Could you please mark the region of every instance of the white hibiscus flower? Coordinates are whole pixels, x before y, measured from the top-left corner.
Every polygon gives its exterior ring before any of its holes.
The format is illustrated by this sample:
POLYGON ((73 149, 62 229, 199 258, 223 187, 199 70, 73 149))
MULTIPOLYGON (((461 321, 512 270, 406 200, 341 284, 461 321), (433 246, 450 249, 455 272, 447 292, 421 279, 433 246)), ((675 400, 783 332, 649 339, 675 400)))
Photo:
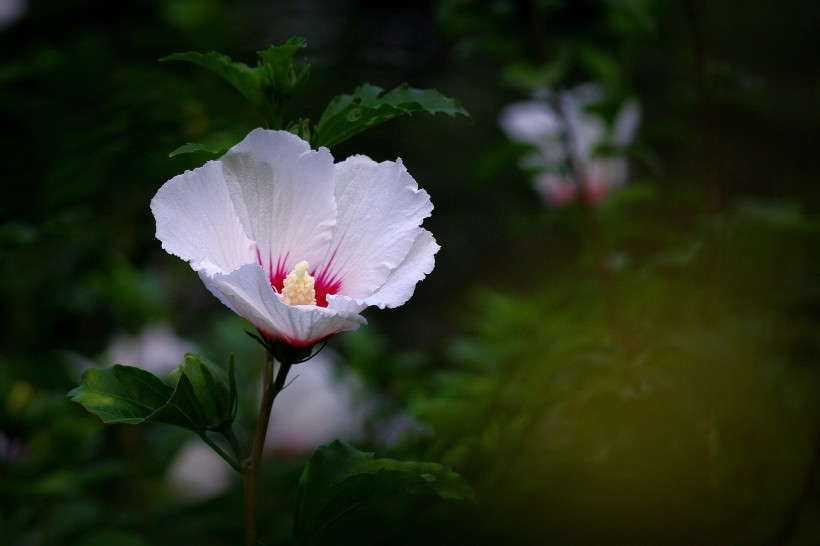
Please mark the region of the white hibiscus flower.
POLYGON ((439 248, 431 233, 419 226, 434 208, 427 193, 419 187, 400 161, 378 163, 365 156, 354 156, 335 164, 328 149, 311 150, 309 144, 289 132, 256 129, 219 159, 175 177, 162 186, 150 204, 157 223, 157 236, 165 250, 190 262, 209 290, 227 306, 254 325, 265 337, 304 349, 338 332, 355 329, 367 322, 360 314, 367 306, 392 307, 403 305, 412 295, 416 284, 434 268, 434 256, 439 248))

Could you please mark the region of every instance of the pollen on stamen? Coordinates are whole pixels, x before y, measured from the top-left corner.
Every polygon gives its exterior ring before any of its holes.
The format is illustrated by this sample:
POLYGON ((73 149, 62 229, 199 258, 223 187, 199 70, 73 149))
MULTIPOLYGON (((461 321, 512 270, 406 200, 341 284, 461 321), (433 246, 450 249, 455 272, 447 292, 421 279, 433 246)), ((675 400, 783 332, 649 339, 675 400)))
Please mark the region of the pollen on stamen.
POLYGON ((291 305, 316 305, 316 295, 314 285, 314 279, 311 275, 307 273, 308 264, 305 260, 296 264, 294 270, 289 273, 284 280, 283 287, 281 294, 281 301, 286 304, 291 305))

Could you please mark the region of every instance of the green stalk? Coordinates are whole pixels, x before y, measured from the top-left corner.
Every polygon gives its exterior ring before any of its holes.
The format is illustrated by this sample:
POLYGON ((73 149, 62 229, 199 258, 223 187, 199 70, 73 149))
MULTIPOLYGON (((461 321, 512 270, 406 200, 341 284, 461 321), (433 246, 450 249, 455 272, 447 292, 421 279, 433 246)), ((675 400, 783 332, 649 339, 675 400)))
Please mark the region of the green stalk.
POLYGON ((273 358, 270 351, 266 351, 262 398, 260 405, 260 411, 250 456, 243 462, 242 469, 244 488, 244 527, 245 533, 244 546, 257 546, 257 499, 258 479, 265 440, 269 424, 272 407, 275 398, 283 388, 288 373, 292 363, 282 362, 274 382, 273 379, 273 358))
POLYGON ((200 435, 200 436, 206 444, 210 447, 223 459, 231 466, 234 470, 241 471, 240 465, 236 462, 241 459, 241 451, 236 460, 234 459, 228 454, 223 450, 212 440, 204 433, 200 435))

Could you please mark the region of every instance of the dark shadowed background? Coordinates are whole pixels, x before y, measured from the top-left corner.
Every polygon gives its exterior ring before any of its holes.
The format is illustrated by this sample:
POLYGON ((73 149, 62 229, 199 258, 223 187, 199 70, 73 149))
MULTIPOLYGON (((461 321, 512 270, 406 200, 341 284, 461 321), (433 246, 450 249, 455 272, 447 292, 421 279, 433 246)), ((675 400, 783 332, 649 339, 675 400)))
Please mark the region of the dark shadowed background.
MULTIPOLYGON (((107 427, 64 397, 90 363, 110 365, 106 351, 116 336, 135 335, 151 324, 164 324, 219 364, 234 352, 249 397, 262 350, 242 332, 246 325, 208 293, 186 263, 165 253, 156 239, 148 201, 166 180, 205 161, 194 154, 168 158, 169 152, 189 141, 229 147, 259 123, 251 109, 230 86, 196 65, 157 61, 172 52, 215 50, 252 65, 257 51, 299 35, 307 40, 312 77, 289 111, 316 121, 330 98, 368 82, 389 89, 405 82, 459 99, 472 118, 418 115, 383 124, 332 149, 337 160, 359 152, 381 161, 401 157, 413 177, 430 193, 436 209, 425 224, 442 246, 435 269, 401 309, 368 312, 369 326, 331 341, 330 346, 368 388, 369 430, 355 445, 397 458, 441 461, 459 471, 477 491, 478 505, 420 497, 365 504, 327 532, 322 544, 816 544, 820 539, 818 319, 820 315, 818 244, 820 106, 820 12, 813 1, 447 0, 438 2, 174 0, 160 1, 0 0, 0 484, 0 543, 12 545, 94 545, 233 544, 241 533, 239 481, 205 501, 175 497, 166 480, 175 453, 190 437, 149 427, 107 427), (541 88, 561 89, 596 80, 615 98, 633 97, 642 104, 642 124, 629 154, 631 166, 628 186, 598 207, 550 208, 538 196, 516 162, 523 149, 506 139, 497 122, 501 109, 541 88), (397 442, 382 441, 388 416, 414 418, 417 432, 397 442)), ((294 544, 290 523, 293 490, 308 454, 272 454, 265 470, 260 535, 267 544, 294 544)))

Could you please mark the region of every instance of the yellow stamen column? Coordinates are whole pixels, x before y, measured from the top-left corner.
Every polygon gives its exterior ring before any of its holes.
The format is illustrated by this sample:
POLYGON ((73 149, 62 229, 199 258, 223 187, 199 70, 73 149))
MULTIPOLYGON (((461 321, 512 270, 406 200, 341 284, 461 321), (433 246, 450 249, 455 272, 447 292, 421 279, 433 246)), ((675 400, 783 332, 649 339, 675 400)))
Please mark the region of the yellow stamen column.
POLYGON ((293 271, 288 274, 283 283, 283 289, 281 295, 281 301, 286 304, 291 305, 316 305, 314 282, 314 278, 307 273, 308 264, 305 260, 297 263, 293 271))

